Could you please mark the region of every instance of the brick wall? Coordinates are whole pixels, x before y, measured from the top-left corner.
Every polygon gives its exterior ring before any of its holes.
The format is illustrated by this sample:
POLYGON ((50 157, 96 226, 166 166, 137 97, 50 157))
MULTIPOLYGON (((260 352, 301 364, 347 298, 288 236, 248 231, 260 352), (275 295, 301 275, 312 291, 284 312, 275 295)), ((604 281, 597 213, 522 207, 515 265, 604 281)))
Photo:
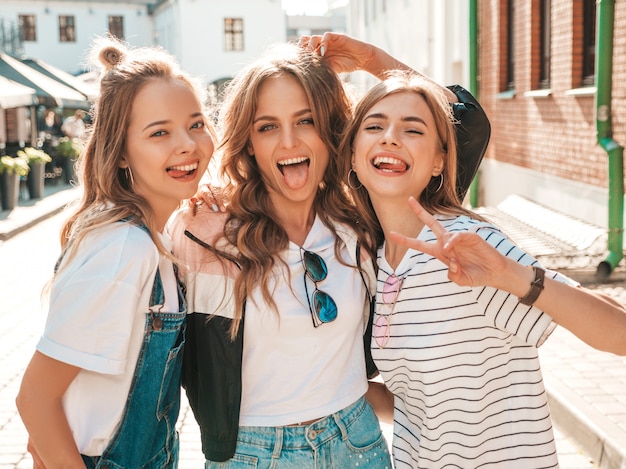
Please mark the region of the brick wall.
MULTIPOLYGON (((479 5, 479 98, 491 120, 493 131, 487 157, 548 174, 599 187, 607 187, 607 156, 596 142, 595 94, 578 94, 571 91, 582 87, 582 0, 552 0, 551 93, 547 96, 536 96, 539 85, 539 14, 540 2, 536 0, 515 0, 514 25, 514 93, 504 93, 507 54, 505 30, 508 24, 506 0, 480 0, 479 5)), ((613 95, 612 108, 614 140, 626 147, 626 1, 616 0, 615 5, 613 80, 613 95)))

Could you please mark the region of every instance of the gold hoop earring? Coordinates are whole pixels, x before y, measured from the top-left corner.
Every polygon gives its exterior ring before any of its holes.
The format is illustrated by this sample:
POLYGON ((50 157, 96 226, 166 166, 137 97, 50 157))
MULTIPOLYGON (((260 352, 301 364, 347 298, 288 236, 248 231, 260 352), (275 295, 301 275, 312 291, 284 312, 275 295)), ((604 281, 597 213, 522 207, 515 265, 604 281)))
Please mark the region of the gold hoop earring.
POLYGON ((351 189, 356 190, 360 189, 362 187, 362 183, 358 180, 358 174, 354 170, 352 167, 349 171, 348 176, 348 185, 351 189), (352 183, 351 178, 352 175, 356 176, 357 180, 359 183, 359 185, 355 187, 352 183))

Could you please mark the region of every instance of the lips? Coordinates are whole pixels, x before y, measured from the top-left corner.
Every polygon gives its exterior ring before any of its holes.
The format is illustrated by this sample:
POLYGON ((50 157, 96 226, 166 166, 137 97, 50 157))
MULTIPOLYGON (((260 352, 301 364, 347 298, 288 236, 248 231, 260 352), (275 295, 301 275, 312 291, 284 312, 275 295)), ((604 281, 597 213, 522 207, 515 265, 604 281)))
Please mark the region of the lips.
POLYGON ((386 172, 402 172, 407 171, 409 167, 406 163, 399 159, 388 155, 378 156, 374 157, 372 161, 372 165, 381 171, 386 172))

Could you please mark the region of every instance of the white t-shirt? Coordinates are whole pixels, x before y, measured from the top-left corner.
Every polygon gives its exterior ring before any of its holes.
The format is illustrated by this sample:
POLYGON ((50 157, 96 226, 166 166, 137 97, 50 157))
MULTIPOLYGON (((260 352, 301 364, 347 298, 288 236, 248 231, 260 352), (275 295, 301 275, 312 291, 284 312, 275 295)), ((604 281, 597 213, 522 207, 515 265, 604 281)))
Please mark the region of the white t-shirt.
MULTIPOLYGON (((390 317, 390 338, 384 348, 379 348, 374 338, 371 342, 373 357, 385 383, 395 396, 393 455, 395 468, 440 467, 488 467, 533 468, 558 466, 549 410, 538 359, 538 347, 556 325, 551 318, 538 309, 520 304, 514 295, 488 287, 462 287, 448 281, 446 265, 426 253, 409 250, 395 270, 396 276, 405 278, 390 317)), ((503 254, 525 265, 533 264, 535 260, 516 247, 493 226, 462 217, 437 217, 448 231, 476 231, 503 254)), ((393 270, 384 259, 384 245, 379 252, 379 266, 376 321, 381 309, 383 285, 393 270)), ((434 234, 427 227, 418 235, 421 240, 434 241, 434 234)), ((548 271, 547 276, 573 284, 568 278, 548 271)))
MULTIPOLYGON (((146 316, 157 267, 159 265, 164 289, 165 303, 162 311, 178 311, 178 296, 172 262, 160 255, 146 232, 130 223, 116 223, 89 233, 78 247, 77 253, 68 263, 63 263, 52 287, 48 317, 42 337, 37 345, 37 350, 55 359, 82 368, 67 390, 63 399, 65 412, 79 450, 83 455, 100 456, 108 443, 119 421, 124 408, 143 338, 146 316)), ((162 242, 169 249, 172 240, 161 235, 162 242)))
MULTIPOLYGON (((304 286, 304 271, 300 247, 291 242, 285 256, 292 275, 290 281, 281 265, 275 269, 276 275, 270 282, 270 291, 278 307, 279 313, 265 304, 257 288, 247 299, 244 334, 242 392, 240 426, 280 426, 320 418, 341 410, 363 396, 367 389, 363 344, 363 313, 366 302, 366 291, 358 271, 339 263, 334 252, 335 239, 331 231, 317 218, 302 247, 323 257, 328 269, 328 277, 318 284, 318 288, 331 296, 337 305, 338 313, 336 320, 314 328, 304 286)), ((313 282, 306 279, 310 298, 315 288, 313 282)), ((350 256, 345 247, 341 256, 350 263, 350 256)))

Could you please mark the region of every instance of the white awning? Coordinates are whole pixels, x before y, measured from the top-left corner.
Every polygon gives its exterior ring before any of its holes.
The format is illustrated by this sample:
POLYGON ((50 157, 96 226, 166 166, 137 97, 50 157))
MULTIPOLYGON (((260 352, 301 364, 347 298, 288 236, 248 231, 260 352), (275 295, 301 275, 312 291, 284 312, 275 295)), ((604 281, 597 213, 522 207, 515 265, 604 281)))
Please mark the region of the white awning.
POLYGON ((89 104, 86 97, 74 89, 67 86, 41 73, 7 54, 0 52, 0 75, 28 87, 33 88, 40 104, 48 106, 52 106, 76 108, 88 108, 89 104))
POLYGON ((0 76, 0 108, 6 109, 33 105, 37 104, 37 100, 34 89, 20 84, 2 76, 0 76))
POLYGON ((21 59, 21 61, 30 67, 53 79, 78 91, 89 99, 93 99, 98 94, 98 87, 85 82, 74 76, 54 66, 44 62, 42 60, 33 58, 29 58, 25 59, 21 59))

